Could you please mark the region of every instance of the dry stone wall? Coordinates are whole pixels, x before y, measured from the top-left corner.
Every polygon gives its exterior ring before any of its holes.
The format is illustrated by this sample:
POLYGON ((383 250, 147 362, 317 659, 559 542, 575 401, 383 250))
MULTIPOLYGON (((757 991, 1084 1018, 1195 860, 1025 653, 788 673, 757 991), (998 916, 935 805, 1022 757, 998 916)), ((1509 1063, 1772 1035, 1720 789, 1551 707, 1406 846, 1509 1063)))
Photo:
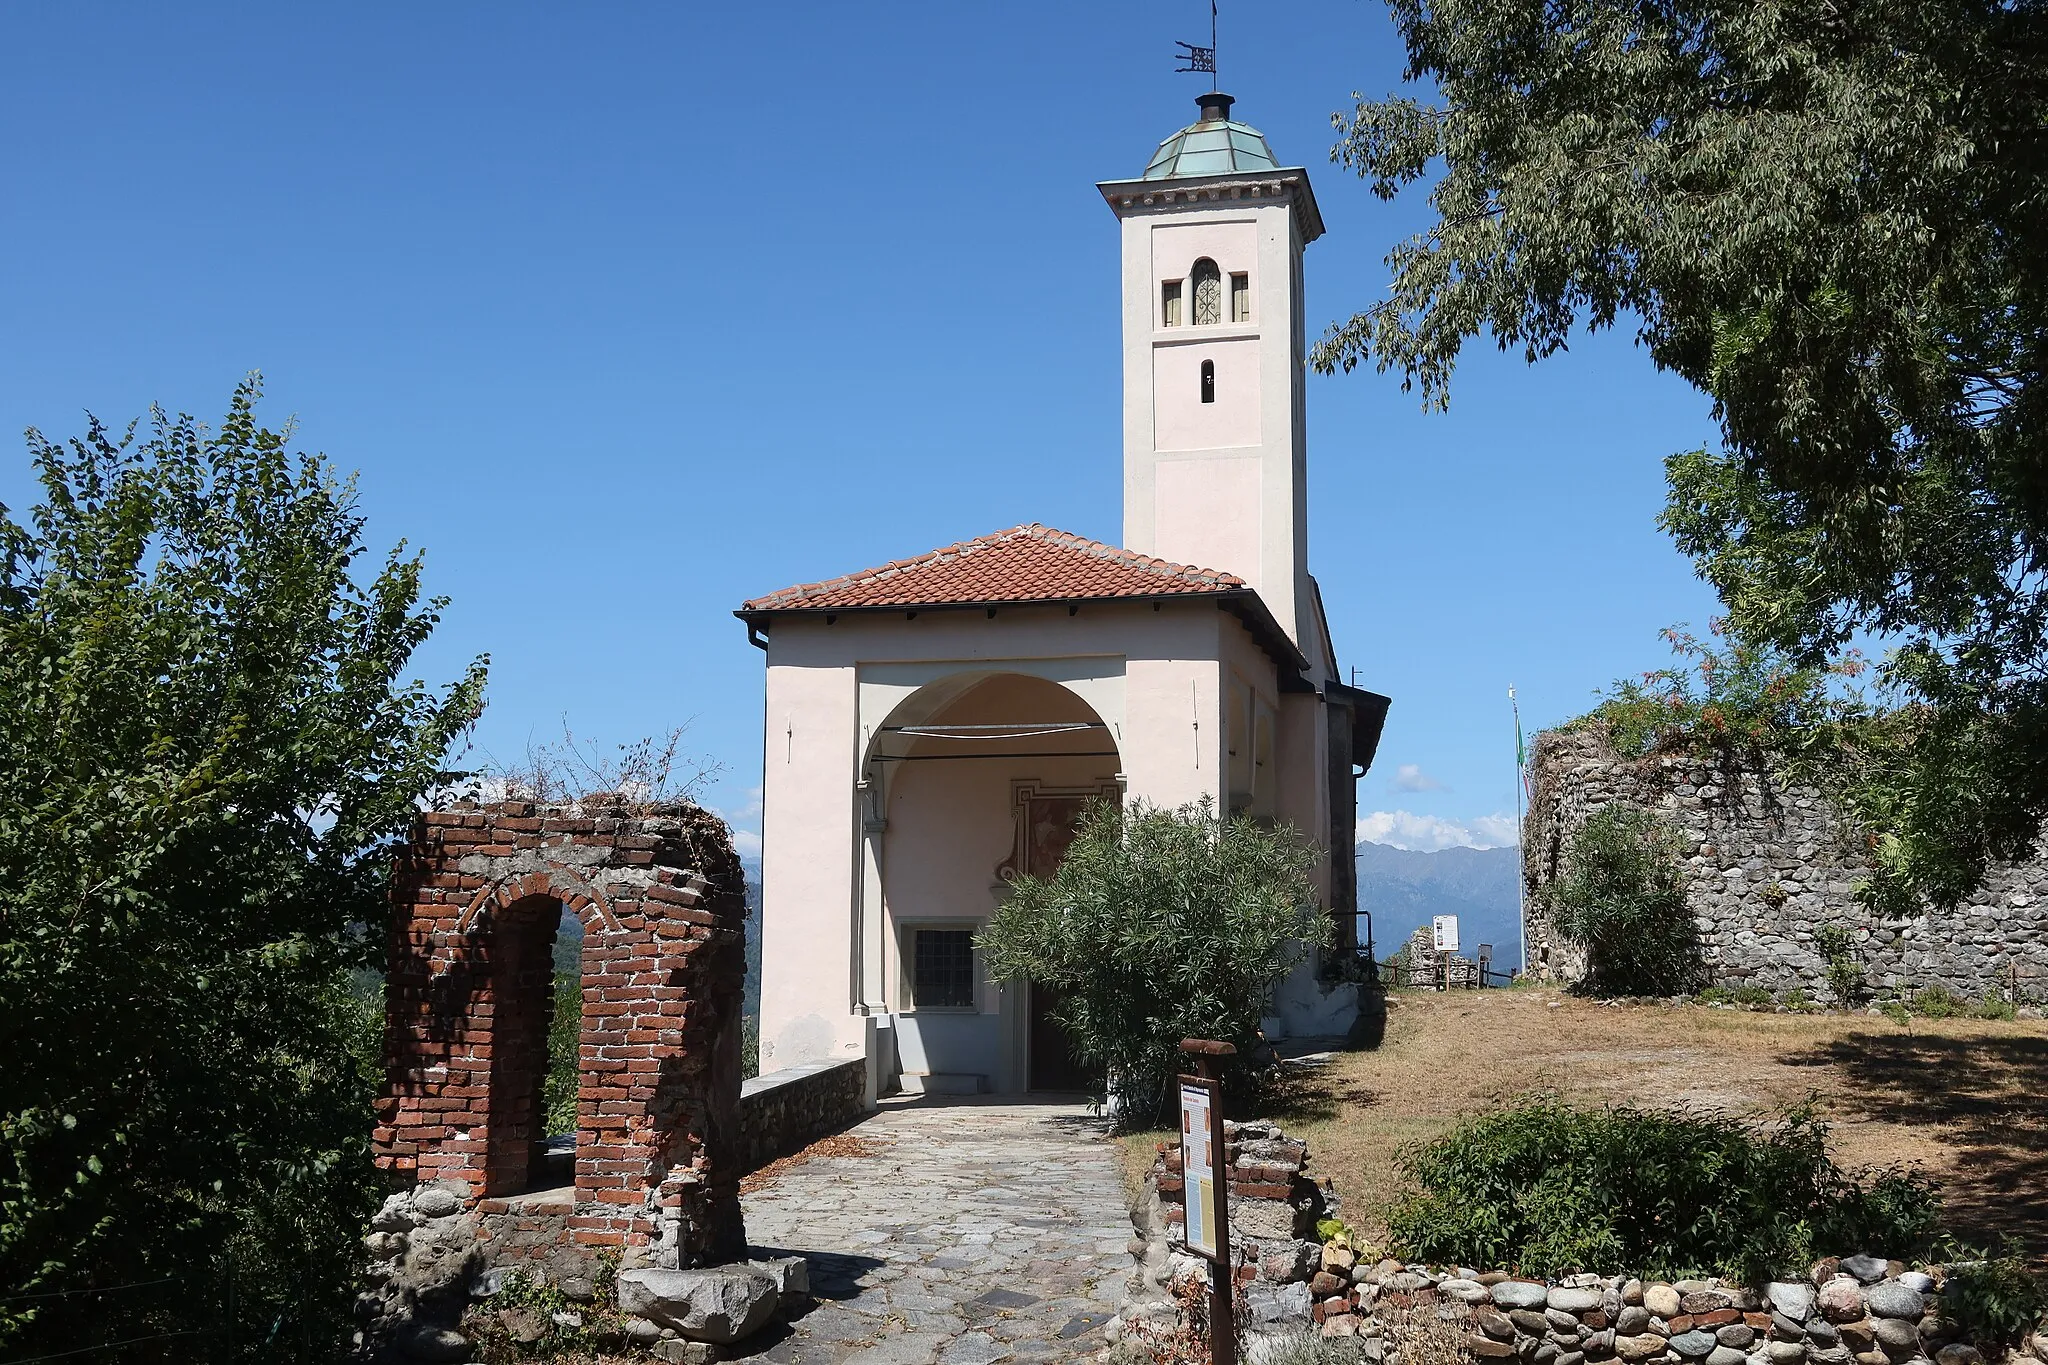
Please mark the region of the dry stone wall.
POLYGON ((1686 856, 1687 896, 1710 981, 1728 987, 1758 986, 1781 995, 1797 988, 1818 1002, 1833 1002, 1815 930, 1831 924, 1851 932, 1868 988, 1880 997, 1939 984, 1973 999, 1992 989, 2038 1004, 2048 995, 2048 860, 1997 866, 1979 892, 1953 911, 1923 907, 1904 917, 1882 917, 1857 902, 1854 888, 1869 871, 1866 841, 1818 790, 1751 766, 1724 767, 1688 753, 1630 759, 1615 753, 1603 734, 1590 725, 1540 734, 1532 755, 1533 792, 1523 832, 1530 968, 1539 976, 1568 982, 1584 971, 1583 955, 1557 935, 1541 908, 1543 892, 1558 875, 1571 836, 1593 812, 1614 801, 1630 802, 1659 814, 1679 836, 1686 856))
MULTIPOLYGON (((1448 1358, 1539 1365, 1984 1365, 1986 1353, 1942 1307, 1948 1267, 1914 1267, 1870 1253, 1822 1258, 1796 1278, 1752 1287, 1716 1278, 1663 1281, 1589 1272, 1546 1282, 1498 1268, 1439 1265, 1359 1255, 1348 1238, 1318 1241, 1317 1222, 1336 1217, 1340 1202, 1328 1183, 1307 1177, 1308 1146, 1267 1123, 1226 1124, 1232 1196, 1232 1260, 1246 1358, 1257 1364, 1301 1336, 1344 1339, 1364 1365, 1439 1365, 1448 1358)), ((1114 1334, 1165 1360, 1176 1355, 1159 1344, 1192 1341, 1212 1266, 1186 1252, 1177 1149, 1164 1144, 1133 1210, 1137 1262, 1114 1334)), ((2025 1353, 2048 1365, 2048 1323, 2028 1335, 2025 1353)))

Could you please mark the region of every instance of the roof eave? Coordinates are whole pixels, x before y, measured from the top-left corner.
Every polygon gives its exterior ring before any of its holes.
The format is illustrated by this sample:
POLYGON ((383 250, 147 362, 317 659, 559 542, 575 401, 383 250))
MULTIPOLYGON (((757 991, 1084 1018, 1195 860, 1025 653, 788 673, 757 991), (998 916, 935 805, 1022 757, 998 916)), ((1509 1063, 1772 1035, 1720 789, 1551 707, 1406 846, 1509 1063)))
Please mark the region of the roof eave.
POLYGON ((841 606, 805 604, 801 601, 783 606, 743 607, 732 613, 754 631, 780 617, 814 618, 828 616, 909 613, 1122 604, 1209 603, 1236 616, 1280 668, 1298 674, 1305 672, 1309 663, 1279 625, 1260 595, 1248 586, 1209 590, 1104 596, 1078 595, 1021 599, 999 598, 927 603, 862 604, 841 606))
POLYGON ((1352 735, 1353 752, 1350 760, 1361 772, 1369 771, 1376 755, 1391 701, 1388 696, 1332 680, 1325 684, 1325 691, 1332 699, 1351 708, 1354 716, 1352 735))
POLYGON ((1210 190, 1249 189, 1279 184, 1285 187, 1300 215, 1304 243, 1313 242, 1326 231, 1306 168, 1295 166, 1256 172, 1238 171, 1208 175, 1152 180, 1141 178, 1098 182, 1097 188, 1119 217, 1135 204, 1151 207, 1158 203, 1196 202, 1210 190))

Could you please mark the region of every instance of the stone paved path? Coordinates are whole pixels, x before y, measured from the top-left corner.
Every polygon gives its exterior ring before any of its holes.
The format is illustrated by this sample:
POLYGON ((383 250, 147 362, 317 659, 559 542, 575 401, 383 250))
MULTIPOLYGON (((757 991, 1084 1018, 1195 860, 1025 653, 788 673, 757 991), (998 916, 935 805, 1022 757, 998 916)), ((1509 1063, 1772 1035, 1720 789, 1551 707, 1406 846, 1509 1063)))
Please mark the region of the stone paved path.
POLYGON ((1021 1365, 1079 1359, 1100 1350, 1132 1264, 1127 1248, 1132 1235, 1113 1144, 1080 1104, 967 1101, 890 1104, 850 1132, 879 1153, 869 1157, 814 1158, 743 1198, 749 1237, 756 1249, 807 1256, 817 1306, 788 1325, 756 1338, 753 1358, 776 1365, 1021 1365))

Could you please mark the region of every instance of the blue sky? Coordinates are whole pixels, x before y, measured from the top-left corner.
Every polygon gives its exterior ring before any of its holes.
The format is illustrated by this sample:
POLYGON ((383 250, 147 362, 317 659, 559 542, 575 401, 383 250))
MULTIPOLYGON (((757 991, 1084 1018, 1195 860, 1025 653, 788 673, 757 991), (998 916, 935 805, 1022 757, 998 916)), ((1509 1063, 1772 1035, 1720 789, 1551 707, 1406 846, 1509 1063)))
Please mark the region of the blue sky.
MULTIPOLYGON (((1114 541, 1120 530, 1116 230, 1093 182, 1136 175, 1159 140, 1192 118, 1197 78, 1173 73, 1173 40, 1206 34, 1206 4, 1148 4, 112 6, 87 3, 0 9, 0 43, 12 56, 0 111, 0 427, 72 434, 88 409, 123 423, 153 403, 215 417, 245 370, 266 373, 269 418, 299 417, 302 443, 359 472, 373 538, 425 546, 431 586, 454 599, 421 671, 448 680, 473 653, 492 654, 491 702, 477 744, 506 759, 571 722, 579 733, 619 742, 692 720, 691 744, 728 769, 708 797, 748 831, 759 767, 761 658, 730 613, 742 599, 1032 519, 1114 541)), ((1391 376, 1310 379, 1311 552, 1345 665, 1394 700, 1378 764, 1359 789, 1369 834, 1417 847, 1503 839, 1515 792, 1506 686, 1517 684, 1531 729, 1582 712, 1597 687, 1665 660, 1657 628, 1712 615, 1712 597, 1655 527, 1663 455, 1713 439, 1705 401, 1611 334, 1532 369, 1482 343, 1460 370, 1449 415, 1425 415, 1391 376)), ((1386 249, 1426 221, 1421 200, 1384 204, 1327 160, 1331 111, 1398 84, 1399 46, 1378 2, 1225 6, 1221 80, 1284 161, 1310 166, 1329 233, 1308 252, 1308 314, 1316 330, 1381 294, 1386 249)), ((31 490, 20 446, 0 458, 0 500, 21 509, 31 490)))

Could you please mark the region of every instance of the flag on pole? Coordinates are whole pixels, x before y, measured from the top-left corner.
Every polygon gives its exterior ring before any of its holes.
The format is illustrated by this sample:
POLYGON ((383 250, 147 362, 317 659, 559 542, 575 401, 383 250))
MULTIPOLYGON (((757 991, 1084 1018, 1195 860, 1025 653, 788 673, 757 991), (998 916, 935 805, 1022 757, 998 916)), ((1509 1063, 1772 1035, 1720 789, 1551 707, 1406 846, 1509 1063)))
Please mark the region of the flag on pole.
POLYGON ((1527 771, 1527 758, 1523 730, 1519 715, 1519 707, 1515 689, 1511 685, 1508 692, 1513 711, 1515 727, 1516 759, 1518 774, 1526 794, 1529 786, 1527 771))

